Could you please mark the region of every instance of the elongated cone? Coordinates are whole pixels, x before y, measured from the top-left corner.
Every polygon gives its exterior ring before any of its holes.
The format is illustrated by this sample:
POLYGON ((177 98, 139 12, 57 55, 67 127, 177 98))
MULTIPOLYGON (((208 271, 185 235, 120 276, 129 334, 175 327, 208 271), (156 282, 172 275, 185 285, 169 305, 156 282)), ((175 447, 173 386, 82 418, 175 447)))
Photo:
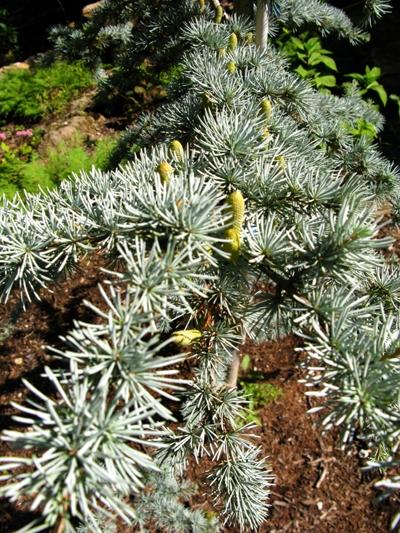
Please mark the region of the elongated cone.
POLYGON ((229 240, 229 242, 224 244, 223 249, 230 254, 230 259, 232 262, 236 262, 240 254, 242 225, 244 221, 245 207, 245 201, 241 192, 238 190, 230 194, 227 199, 227 202, 231 209, 231 227, 225 231, 225 238, 229 240))
POLYGON ((282 170, 285 170, 287 165, 286 166, 286 161, 283 155, 279 155, 277 156, 276 157, 277 162, 278 160, 279 165, 282 170))
POLYGON ((202 334, 200 330, 194 329, 188 329, 186 330, 179 330, 174 332, 171 336, 172 340, 177 344, 183 346, 189 346, 195 341, 201 338, 202 334))
POLYGON ((157 170, 160 176, 161 180, 162 183, 165 184, 169 182, 172 175, 174 171, 174 169, 167 161, 163 161, 158 165, 157 170))
POLYGON ((184 150, 182 144, 177 140, 172 140, 170 143, 169 148, 171 152, 176 158, 177 160, 182 162, 184 159, 184 150))
POLYGON ((238 258, 240 252, 241 242, 240 231, 234 228, 230 228, 225 231, 225 238, 229 240, 229 243, 224 243, 223 248, 226 252, 230 254, 230 260, 235 263, 238 258))
POLYGON ((272 105, 269 99, 268 98, 264 98, 261 103, 262 110, 266 119, 270 118, 272 111, 272 105))
POLYGON ((230 72, 232 75, 236 70, 236 63, 233 61, 229 61, 226 68, 227 68, 228 72, 230 72))
POLYGON ((220 57, 224 57, 226 54, 226 49, 224 48, 219 48, 218 52, 220 57))
POLYGON ((232 50, 236 49, 238 45, 238 39, 236 33, 233 32, 230 36, 229 39, 229 49, 232 50))
POLYGON ((231 227, 240 233, 241 232, 244 219, 245 207, 245 202, 242 193, 238 190, 229 195, 227 202, 231 206, 232 212, 232 222, 231 227))
POLYGON ((270 137, 270 132, 268 128, 264 128, 262 133, 262 137, 265 139, 268 139, 266 138, 270 137))
POLYGON ((254 42, 254 34, 252 32, 248 32, 245 37, 245 42, 248 44, 253 44, 254 42))
POLYGON ((205 9, 205 0, 198 0, 199 5, 200 9, 200 12, 203 13, 205 9))
POLYGON ((215 16, 214 20, 217 24, 221 23, 223 18, 224 12, 224 11, 222 6, 218 6, 215 11, 215 16))

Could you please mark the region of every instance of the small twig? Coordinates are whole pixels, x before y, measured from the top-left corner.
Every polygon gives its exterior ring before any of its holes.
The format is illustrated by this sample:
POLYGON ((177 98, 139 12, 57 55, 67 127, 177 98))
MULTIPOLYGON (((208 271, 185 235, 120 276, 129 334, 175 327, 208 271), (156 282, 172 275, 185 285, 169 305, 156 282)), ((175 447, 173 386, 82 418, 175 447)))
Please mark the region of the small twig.
POLYGON ((56 527, 56 533, 63 533, 65 529, 65 520, 64 518, 60 518, 60 520, 57 526, 56 527))
POLYGON ((276 506, 285 507, 289 507, 289 504, 283 501, 275 500, 272 503, 272 505, 276 506))
MULTIPOLYGON (((214 7, 216 10, 219 7, 221 7, 221 4, 219 0, 211 0, 214 7)), ((225 10, 224 11, 224 16, 228 21, 230 17, 225 10)))
POLYGON ((322 471, 315 485, 315 488, 319 489, 324 480, 326 476, 328 471, 327 466, 328 465, 324 464, 322 470, 322 471))
POLYGON ((271 490, 270 494, 276 496, 289 503, 291 503, 291 500, 285 496, 279 493, 272 491, 271 490))
POLYGON ((336 510, 336 505, 334 504, 326 511, 320 515, 320 520, 324 520, 329 514, 336 510))
POLYGON ((336 458, 334 457, 327 458, 321 457, 319 458, 314 460, 310 462, 311 465, 315 465, 321 463, 321 462, 325 463, 334 462, 336 461, 336 458))

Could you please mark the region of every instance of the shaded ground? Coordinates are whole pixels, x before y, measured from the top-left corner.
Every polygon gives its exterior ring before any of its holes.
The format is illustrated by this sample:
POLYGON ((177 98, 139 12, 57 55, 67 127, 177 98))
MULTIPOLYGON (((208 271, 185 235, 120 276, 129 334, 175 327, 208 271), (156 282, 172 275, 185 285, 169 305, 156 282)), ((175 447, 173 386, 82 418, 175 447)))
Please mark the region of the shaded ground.
MULTIPOLYGON (((305 395, 302 385, 298 383, 301 373, 298 367, 300 354, 294 351, 298 341, 289 337, 277 342, 267 342, 257 346, 249 344, 244 346, 243 352, 251 356, 254 370, 264 374, 265 381, 283 389, 283 396, 260 411, 262 426, 256 430, 264 457, 268 457, 275 477, 275 486, 272 491, 270 517, 259 531, 269 533, 381 533, 388 531, 390 519, 393 509, 389 505, 377 504, 372 479, 363 478, 360 470, 361 462, 355 449, 345 454, 337 449, 334 436, 330 434, 322 437, 317 425, 315 416, 308 415, 307 411, 311 406, 305 395)), ((208 488, 205 482, 200 487, 200 494, 194 504, 204 508, 209 508, 205 494, 208 488)), ((193 465, 192 479, 198 479, 207 467, 200 465, 193 465)), ((227 533, 239 533, 238 529, 227 526, 222 530, 227 533)))
POLYGON ((261 414, 262 426, 259 430, 263 451, 270 459, 276 479, 276 484, 272 496, 271 516, 263 531, 276 532, 340 532, 375 533, 388 530, 388 508, 374 506, 372 483, 362 479, 360 471, 360 462, 355 449, 346 455, 335 447, 335 440, 332 434, 321 437, 321 433, 315 423, 317 419, 306 413, 310 406, 302 386, 298 382, 300 372, 297 366, 299 356, 294 352, 295 341, 289 338, 277 343, 266 343, 258 347, 248 345, 244 351, 251 355, 258 370, 265 372, 269 382, 282 387, 284 392, 282 397, 263 409, 261 414))
MULTIPOLYGON (((392 509, 388 506, 374 504, 373 479, 361 479, 360 460, 355 449, 346 455, 335 448, 333 434, 322 437, 313 417, 306 412, 310 405, 298 380, 301 372, 298 367, 301 352, 295 351, 297 341, 290 337, 277 342, 268 342, 258 346, 246 344, 242 352, 250 355, 253 368, 261 379, 283 388, 283 396, 260 411, 262 426, 256 429, 264 455, 268 456, 277 481, 272 494, 270 519, 260 531, 272 533, 288 532, 325 533, 336 532, 378 533, 387 531, 392 509)), ((79 271, 67 281, 61 282, 52 294, 46 293, 42 302, 34 304, 23 314, 14 300, 0 307, 1 325, 5 325, 5 317, 14 316, 14 324, 10 324, 7 336, 0 343, 0 423, 2 428, 10 427, 13 409, 8 402, 22 400, 26 392, 19 378, 24 377, 40 385, 40 372, 44 364, 52 364, 51 359, 43 349, 44 345, 59 345, 58 335, 65 335, 72 326, 74 319, 93 320, 93 314, 82 302, 87 299, 101 306, 97 286, 106 277, 98 269, 105 264, 101 257, 93 256, 84 260, 79 271)), ((0 532, 12 532, 33 518, 21 505, 13 505, 2 499, 0 506, 0 532)), ((207 487, 205 482, 200 482, 199 496, 193 503, 194 507, 210 507, 205 495, 207 487)), ((191 477, 199 481, 207 469, 207 464, 193 465, 191 477)), ((6 444, 0 444, 0 455, 13 454, 6 444)), ((225 527, 224 532, 238 533, 235 528, 225 527)), ((119 533, 129 531, 123 525, 119 533)))
MULTIPOLYGON (((42 301, 33 303, 25 313, 14 295, 6 305, 0 305, 0 430, 9 429, 16 425, 11 418, 16 412, 9 402, 22 402, 26 394, 26 389, 21 381, 23 377, 41 389, 41 375, 44 365, 60 365, 59 360, 55 363, 53 359, 46 351, 45 347, 50 345, 56 347, 62 345, 59 336, 67 334, 72 328, 74 320, 95 321, 95 314, 83 304, 83 300, 89 300, 97 306, 103 306, 97 287, 106 277, 99 269, 107 264, 101 256, 94 254, 82 260, 76 273, 53 288, 55 292, 41 291, 42 301)), ((12 533, 35 518, 33 513, 28 512, 26 504, 21 503, 11 504, 5 499, 0 499, 0 533, 12 533)), ((0 456, 10 455, 14 453, 6 443, 0 442, 0 456)))
POLYGON ((67 334, 72 327, 74 320, 94 321, 94 313, 83 304, 84 299, 89 300, 96 305, 101 305, 102 301, 99 295, 97 285, 106 277, 99 269, 106 264, 104 259, 97 255, 93 255, 81 261, 79 270, 67 280, 60 282, 58 286, 54 287, 54 292, 42 291, 42 301, 31 304, 28 310, 24 312, 16 296, 12 297, 6 305, 0 305, 0 418, 10 414, 9 401, 21 398, 25 388, 20 381, 23 377, 35 382, 38 378, 44 364, 52 364, 52 359, 46 351, 45 346, 59 346, 61 342, 58 336, 67 334))

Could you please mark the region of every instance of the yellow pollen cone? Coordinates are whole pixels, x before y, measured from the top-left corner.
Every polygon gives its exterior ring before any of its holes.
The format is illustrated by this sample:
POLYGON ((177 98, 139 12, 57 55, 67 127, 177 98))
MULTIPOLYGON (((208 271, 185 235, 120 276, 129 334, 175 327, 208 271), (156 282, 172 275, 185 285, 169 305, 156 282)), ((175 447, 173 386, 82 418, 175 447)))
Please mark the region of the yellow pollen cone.
POLYGON ((236 71, 236 63, 233 61, 229 61, 226 68, 227 68, 228 72, 233 73, 236 71))
POLYGON ((272 105, 269 99, 268 98, 264 98, 261 103, 262 110, 264 114, 267 119, 270 118, 272 111, 272 105))
POLYGON ((184 159, 184 150, 182 144, 177 140, 172 140, 170 143, 169 148, 171 152, 176 158, 177 160, 182 162, 184 159))
POLYGON ((286 161, 283 155, 279 155, 277 156, 276 157, 277 162, 278 160, 279 165, 282 170, 285 170, 287 165, 286 162, 286 161))
POLYGON ((254 40, 254 36, 252 32, 248 32, 245 37, 245 42, 248 44, 253 44, 254 40))
POLYGON ((235 263, 239 255, 241 244, 240 232, 234 228, 230 228, 225 231, 225 238, 230 240, 228 243, 224 243, 223 250, 230 254, 230 260, 235 263))
POLYGON ((163 161, 158 165, 157 170, 160 176, 161 180, 162 183, 165 184, 169 182, 172 175, 174 171, 173 167, 166 161, 163 161))
POLYGON ((176 344, 183 346, 189 346, 195 341, 201 338, 202 334, 200 330, 194 329, 189 329, 185 330, 179 330, 174 332, 171 337, 176 344))
POLYGON ((243 225, 245 209, 245 202, 242 193, 238 190, 229 195, 227 201, 230 206, 232 210, 232 222, 231 227, 240 233, 243 225))
POLYGON ((223 14, 224 16, 224 11, 222 6, 218 6, 215 11, 215 15, 214 22, 218 24, 222 22, 223 14))
POLYGON ((236 33, 232 33, 229 38, 229 49, 232 50, 236 49, 238 45, 238 39, 236 33))

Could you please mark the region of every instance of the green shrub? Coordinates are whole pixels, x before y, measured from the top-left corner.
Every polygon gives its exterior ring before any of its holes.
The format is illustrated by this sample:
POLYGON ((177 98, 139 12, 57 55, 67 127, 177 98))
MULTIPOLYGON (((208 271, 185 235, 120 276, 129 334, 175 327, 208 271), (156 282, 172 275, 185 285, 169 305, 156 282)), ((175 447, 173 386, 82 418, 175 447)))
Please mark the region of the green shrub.
POLYGON ((262 408, 281 397, 284 391, 279 387, 267 382, 248 382, 242 381, 240 384, 242 390, 248 401, 248 405, 244 415, 246 423, 253 422, 261 426, 261 422, 258 411, 262 408))
POLYGON ((58 112, 82 90, 93 85, 93 78, 88 69, 80 63, 71 64, 64 62, 57 62, 48 67, 41 67, 33 70, 11 69, 0 75, 0 124, 9 120, 34 121, 52 113, 58 112))
POLYGON ((50 189, 57 185, 63 180, 75 173, 82 171, 88 171, 94 166, 100 168, 104 168, 107 157, 114 144, 114 140, 109 138, 100 140, 96 145, 92 154, 88 152, 81 137, 78 136, 68 142, 61 142, 54 148, 48 150, 44 159, 42 159, 37 156, 24 166, 21 175, 21 187, 29 192, 38 192, 40 188, 45 189, 50 189))
POLYGON ((25 190, 32 193, 53 188, 73 173, 77 173, 83 170, 88 171, 94 166, 101 169, 105 168, 109 153, 114 146, 115 140, 111 138, 106 138, 97 142, 91 153, 79 135, 67 142, 61 142, 54 148, 48 149, 43 158, 36 154, 27 162, 22 161, 5 143, 0 144, 3 156, 0 162, 0 195, 4 194, 8 198, 12 198, 17 191, 25 190))
POLYGON ((21 170, 23 166, 23 162, 18 157, 15 153, 6 143, 2 142, 0 144, 0 194, 4 194, 9 198, 13 196, 19 189, 18 183, 21 170))
POLYGON ((297 36, 292 33, 289 29, 283 28, 282 32, 277 41, 278 46, 283 53, 296 68, 294 69, 302 78, 310 80, 319 90, 328 90, 337 86, 336 76, 332 73, 337 71, 337 67, 335 61, 332 57, 332 51, 323 48, 321 40, 318 36, 307 31, 297 36))
POLYGON ((358 91, 361 96, 374 97, 377 99, 377 103, 386 106, 388 98, 387 92, 384 87, 379 81, 381 74, 381 69, 378 67, 373 67, 372 70, 369 66, 365 66, 365 73, 354 73, 346 74, 345 77, 351 78, 356 84, 358 91))

